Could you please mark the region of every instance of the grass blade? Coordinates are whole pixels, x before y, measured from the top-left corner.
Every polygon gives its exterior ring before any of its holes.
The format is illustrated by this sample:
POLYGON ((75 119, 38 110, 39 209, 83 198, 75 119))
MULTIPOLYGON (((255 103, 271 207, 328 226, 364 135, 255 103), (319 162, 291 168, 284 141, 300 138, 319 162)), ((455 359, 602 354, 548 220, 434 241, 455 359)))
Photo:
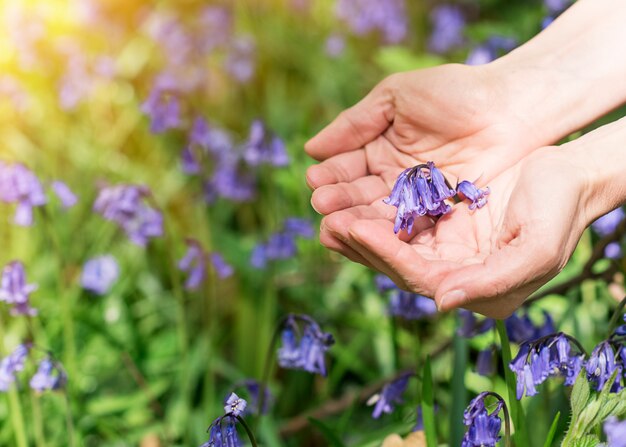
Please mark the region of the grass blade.
POLYGON ((425 434, 428 447, 435 447, 438 445, 437 440, 434 411, 434 397, 432 375, 430 364, 430 360, 427 356, 423 369, 422 392, 422 412, 425 434))
POLYGON ((552 423, 545 442, 543 447, 551 447, 552 444, 555 436, 558 424, 560 417, 560 412, 557 412, 557 413, 552 423))

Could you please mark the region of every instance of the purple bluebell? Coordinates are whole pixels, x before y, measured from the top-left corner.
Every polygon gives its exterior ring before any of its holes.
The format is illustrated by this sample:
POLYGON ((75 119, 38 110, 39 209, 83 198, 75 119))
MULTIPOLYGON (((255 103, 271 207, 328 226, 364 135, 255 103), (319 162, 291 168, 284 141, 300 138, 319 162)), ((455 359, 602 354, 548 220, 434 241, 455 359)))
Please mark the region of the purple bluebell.
POLYGON ((225 403, 224 410, 226 414, 231 414, 235 416, 241 416, 244 412, 247 406, 247 402, 243 399, 238 396, 233 391, 227 399, 225 403))
POLYGON ((409 320, 418 320, 429 317, 437 313, 437 308, 435 302, 431 299, 421 295, 399 289, 395 289, 390 293, 388 310, 390 315, 409 320))
POLYGON ((29 353, 29 345, 21 344, 13 352, 0 361, 0 392, 6 392, 16 379, 16 374, 24 369, 25 362, 29 353))
POLYGON ((197 156, 194 152, 192 147, 188 146, 181 151, 180 159, 182 171, 186 174, 191 175, 199 174, 201 170, 201 166, 197 159, 197 156))
POLYGON ((69 187, 68 185, 61 181, 56 180, 52 182, 51 186, 54 192, 57 196, 61 202, 63 208, 70 208, 74 206, 77 202, 78 198, 69 187))
POLYGON ((495 35, 486 40, 486 41, 475 47, 471 50, 466 60, 466 65, 482 65, 490 62, 494 60, 499 56, 513 49, 517 44, 516 40, 508 37, 495 35))
POLYGON ((224 279, 229 277, 233 275, 234 270, 232 266, 225 261, 223 257, 220 253, 213 251, 215 252, 211 252, 209 256, 213 267, 216 273, 219 278, 224 279))
POLYGON ((203 52, 208 53, 216 48, 225 47, 232 37, 233 29, 233 17, 231 11, 224 7, 212 5, 204 7, 200 12, 199 17, 199 23, 200 27, 198 35, 200 45, 203 52))
POLYGON ((541 325, 536 325, 531 319, 527 311, 520 310, 512 314, 509 318, 505 319, 505 325, 507 332, 510 341, 517 343, 523 342, 527 340, 533 340, 555 332, 554 322, 549 314, 544 311, 544 323, 541 325))
POLYGON ((48 357, 46 357, 39 363, 37 371, 32 377, 29 383, 32 390, 39 392, 43 392, 47 390, 58 390, 63 388, 67 381, 67 377, 63 369, 59 365, 59 364, 48 357))
POLYGON ((276 167, 286 166, 289 162, 289 160, 284 143, 281 139, 274 135, 272 135, 268 132, 264 123, 259 120, 255 120, 251 125, 248 141, 245 144, 244 160, 251 166, 257 166, 263 164, 270 164, 276 167))
POLYGON ((373 0, 339 0, 336 4, 336 15, 339 19, 345 21, 355 35, 363 35, 377 31, 381 34, 384 42, 391 44, 399 43, 406 37, 408 30, 408 23, 406 9, 405 0, 388 0, 384 2, 373 0))
POLYGON ((186 239, 187 250, 184 256, 178 263, 178 267, 181 271, 189 273, 184 285, 185 289, 192 291, 197 290, 206 278, 207 258, 205 251, 197 240, 191 239, 186 239))
POLYGON ((477 319, 476 314, 466 309, 460 309, 459 312, 460 326, 457 330, 457 335, 467 338, 472 338, 486 332, 494 327, 495 327, 495 320, 488 318, 480 320, 477 319))
POLYGON ((377 288, 381 293, 384 292, 395 289, 397 288, 396 284, 388 277, 386 275, 378 274, 377 274, 374 279, 377 288))
POLYGON ((599 235, 603 237, 612 234, 616 229, 619 224, 624 220, 625 214, 623 208, 619 207, 604 215, 599 218, 591 224, 592 229, 599 235))
POLYGON ((521 399, 523 395, 530 396, 537 394, 536 386, 544 382, 548 377, 565 376, 565 386, 572 386, 576 377, 583 366, 584 354, 578 345, 576 351, 571 348, 571 338, 562 333, 555 333, 531 341, 527 341, 522 344, 517 355, 509 364, 509 368, 516 374, 517 384, 517 398, 521 399))
POLYGON ((544 4, 548 10, 549 14, 559 14, 569 7, 573 0, 544 0, 544 4))
POLYGON ((463 35, 466 22, 462 11, 459 7, 452 5, 442 5, 436 7, 431 11, 430 18, 432 25, 432 32, 428 41, 428 49, 432 52, 440 54, 445 53, 453 49, 458 47, 464 43, 464 39, 463 35))
POLYGON ((402 229, 411 232, 415 219, 425 215, 434 216, 439 216, 450 211, 451 207, 445 201, 454 195, 455 191, 449 187, 442 174, 431 161, 424 165, 420 165, 407 169, 400 174, 393 187, 389 197, 383 200, 385 203, 398 207, 394 227, 395 234, 402 229))
POLYGON ((324 355, 327 350, 334 344, 334 340, 331 334, 323 332, 318 324, 311 317, 304 315, 289 315, 285 321, 281 335, 282 341, 282 345, 278 351, 278 362, 281 367, 291 369, 298 369, 326 376, 327 372, 324 355), (303 327, 302 329, 298 323, 302 323, 303 327))
MULTIPOLYGON (((247 379, 237 385, 236 387, 243 387, 247 391, 249 399, 248 400, 248 408, 254 413, 259 414, 259 409, 262 385, 258 381, 251 379, 247 379)), ((272 404, 273 397, 268 388, 265 386, 264 393, 262 413, 266 414, 272 404)))
POLYGON ((487 196, 490 192, 489 186, 482 189, 477 188, 473 183, 466 180, 460 182, 456 189, 472 202, 469 206, 469 210, 473 210, 477 208, 481 208, 487 204, 487 196))
POLYGON ((605 247, 604 254, 604 256, 609 259, 620 259, 623 255, 623 254, 620 243, 615 241, 610 243, 605 247))
POLYGON ((237 432, 236 425, 237 420, 235 416, 231 414, 226 414, 226 415, 218 417, 211 425, 208 430, 209 432, 209 440, 200 447, 243 447, 243 444, 240 439, 237 432))
POLYGON ((206 203, 212 203, 218 196, 236 202, 246 202, 251 200, 255 197, 256 191, 256 178, 251 172, 241 172, 238 166, 238 161, 226 160, 220 160, 211 178, 204 183, 204 192, 206 203))
POLYGON ((118 185, 101 188, 92 208, 107 220, 117 223, 125 232, 131 241, 140 246, 145 246, 151 238, 162 236, 163 232, 163 221, 162 214, 148 204, 146 200, 151 194, 147 187, 135 185, 118 185))
POLYGON ((403 403, 402 395, 403 395, 407 387, 409 379, 412 377, 413 373, 405 373, 393 381, 388 383, 382 388, 381 392, 374 395, 368 400, 368 405, 374 405, 372 416, 374 419, 378 419, 383 413, 389 414, 393 412, 395 404, 399 404, 403 403))
POLYGON ((600 391, 616 370, 618 371, 615 381, 611 386, 611 392, 618 392, 623 388, 622 383, 622 378, 625 366, 623 363, 623 359, 620 353, 624 348, 624 344, 612 338, 610 338, 600 343, 594 348, 585 364, 586 375, 589 382, 595 385, 596 390, 600 391))
POLYGON ((605 433, 607 437, 608 445, 607 447, 626 447, 626 421, 619 421, 615 416, 611 416, 604 421, 603 428, 605 433))
POLYGON ((41 183, 35 174, 29 169, 22 164, 18 163, 12 164, 5 164, 0 161, 0 200, 6 203, 13 203, 17 205, 14 217, 14 223, 21 226, 28 226, 32 225, 33 219, 33 207, 42 206, 46 204, 46 197, 41 183))
POLYGON ((284 225, 284 231, 288 234, 295 236, 299 236, 306 239, 310 239, 314 237, 315 233, 312 223, 310 219, 293 217, 285 218, 284 225))
POLYGON ((88 290, 98 295, 104 295, 108 293, 119 277, 120 271, 119 266, 114 256, 110 255, 102 255, 90 259, 84 264, 81 275, 81 286, 86 290, 88 290))
POLYGON ((337 34, 332 34, 326 39, 325 46, 325 53, 332 58, 336 58, 340 56, 345 51, 346 41, 344 36, 337 34))
POLYGON ((488 377, 492 376, 496 371, 495 356, 495 347, 493 345, 489 347, 480 351, 478 354, 476 362, 476 372, 480 375, 488 377))
POLYGON ((175 129, 180 127, 181 123, 181 106, 177 91, 167 90, 155 85, 150 92, 148 97, 141 107, 142 112, 148 116, 151 121, 150 128, 151 132, 156 134, 165 132, 170 129, 175 129))
POLYGON ((246 83, 251 80, 255 72, 255 65, 254 55, 256 51, 256 46, 251 36, 239 36, 232 40, 225 63, 225 68, 228 73, 232 75, 235 80, 241 83, 246 83))
POLYGON ((471 401, 464 413, 464 423, 468 429, 462 441, 461 447, 495 447, 500 439, 499 433, 501 428, 501 420, 499 414, 505 404, 503 399, 493 393, 482 392, 471 401), (494 409, 490 413, 485 405, 484 401, 489 395, 498 397, 498 401, 494 409))
POLYGON ((37 310, 30 307, 30 294, 38 288, 35 284, 26 284, 26 273, 23 263, 19 261, 12 261, 5 266, 2 272, 2 277, 0 289, 0 301, 3 301, 13 306, 11 310, 11 315, 22 315, 33 316, 37 315, 37 310))

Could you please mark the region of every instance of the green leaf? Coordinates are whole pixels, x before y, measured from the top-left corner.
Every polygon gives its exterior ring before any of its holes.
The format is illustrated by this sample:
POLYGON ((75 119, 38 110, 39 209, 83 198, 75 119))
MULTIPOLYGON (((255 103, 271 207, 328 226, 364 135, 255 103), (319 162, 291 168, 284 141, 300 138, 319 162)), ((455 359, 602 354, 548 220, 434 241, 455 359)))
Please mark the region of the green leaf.
POLYGON ((380 49, 375 57, 375 62, 388 74, 399 72, 425 68, 440 65, 446 61, 438 56, 427 54, 417 54, 405 47, 401 46, 388 46, 380 49))
POLYGON ((430 358, 427 357, 423 368, 422 393, 422 412, 425 434, 428 447, 435 447, 438 445, 436 431, 434 411, 434 399, 432 375, 430 364, 430 358))
POLYGON ((451 385, 451 390, 454 397, 452 401, 450 413, 450 434, 449 445, 460 445, 466 428, 458 422, 462 420, 464 410, 468 403, 467 394, 467 390, 465 384, 465 374, 467 366, 468 352, 467 340, 455 334, 453 341, 454 360, 451 385))
POLYGON ((586 372, 584 368, 582 368, 574 384, 571 395, 572 421, 576 421, 581 413, 586 407, 589 401, 590 395, 590 388, 589 383, 586 377, 586 372))
POLYGON ((508 405, 511 411, 511 415, 515 431, 514 439, 516 445, 526 446, 529 445, 529 438, 523 409, 520 402, 516 399, 516 381, 513 372, 510 370, 509 365, 512 359, 509 340, 503 320, 497 320, 496 325, 501 343, 502 358, 509 399, 508 405))
POLYGON ((572 445, 574 447, 597 447, 600 442, 597 436, 593 435, 588 435, 580 439, 574 441, 572 445))
POLYGON ((560 417, 561 412, 557 412, 557 413, 552 423, 545 442, 544 443, 544 447, 551 447, 556 433, 557 427, 560 417))
POLYGON ((334 430, 325 423, 317 419, 312 417, 308 417, 308 421, 315 427, 317 428, 327 441, 329 446, 334 447, 345 447, 345 445, 338 435, 334 430))

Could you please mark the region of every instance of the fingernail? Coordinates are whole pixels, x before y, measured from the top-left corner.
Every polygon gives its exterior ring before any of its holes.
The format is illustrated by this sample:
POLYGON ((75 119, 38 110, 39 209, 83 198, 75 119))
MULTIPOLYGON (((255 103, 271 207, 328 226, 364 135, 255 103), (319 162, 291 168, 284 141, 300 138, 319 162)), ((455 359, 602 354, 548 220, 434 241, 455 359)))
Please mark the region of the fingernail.
POLYGON ((315 207, 313 198, 311 198, 310 202, 311 206, 314 210, 316 212, 319 214, 323 214, 315 207))
POLYGON ((453 303, 453 306, 456 307, 456 303, 460 301, 464 301, 466 297, 466 293, 462 290, 453 290, 444 294, 439 304, 438 309, 440 311, 448 311, 449 303, 453 303), (448 304, 448 307, 445 305, 448 304))

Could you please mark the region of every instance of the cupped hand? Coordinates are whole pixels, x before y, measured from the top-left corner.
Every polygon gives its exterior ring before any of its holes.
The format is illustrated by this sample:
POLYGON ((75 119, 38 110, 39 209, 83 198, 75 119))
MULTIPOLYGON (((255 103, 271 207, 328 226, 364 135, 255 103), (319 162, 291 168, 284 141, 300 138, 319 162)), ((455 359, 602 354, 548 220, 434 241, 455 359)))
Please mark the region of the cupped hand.
MULTIPOLYGON (((451 181, 480 179, 481 185, 486 183, 536 148, 551 143, 516 106, 502 75, 489 66, 473 67, 451 64, 433 68, 392 75, 380 83, 358 104, 343 112, 329 125, 306 144, 305 149, 314 158, 323 162, 308 169, 307 182, 313 190, 312 205, 321 214, 328 215, 340 210, 351 209, 356 213, 375 213, 380 201, 388 194, 398 174, 405 168, 433 160, 451 181)), ((321 233, 322 243, 356 261, 371 265, 344 244, 323 223, 321 233)))
POLYGON ((559 272, 570 257, 582 233, 592 218, 588 214, 587 183, 584 167, 566 156, 564 149, 545 147, 534 152, 521 162, 505 171, 490 182, 491 192, 488 205, 471 212, 466 201, 455 204, 450 212, 434 223, 424 224, 415 234, 399 237, 393 233, 394 207, 382 203, 369 206, 359 206, 331 214, 331 232, 337 224, 344 226, 344 231, 337 233, 344 244, 375 268, 391 277, 402 288, 433 297, 441 310, 463 307, 496 318, 503 318, 511 314, 527 297, 559 272))

